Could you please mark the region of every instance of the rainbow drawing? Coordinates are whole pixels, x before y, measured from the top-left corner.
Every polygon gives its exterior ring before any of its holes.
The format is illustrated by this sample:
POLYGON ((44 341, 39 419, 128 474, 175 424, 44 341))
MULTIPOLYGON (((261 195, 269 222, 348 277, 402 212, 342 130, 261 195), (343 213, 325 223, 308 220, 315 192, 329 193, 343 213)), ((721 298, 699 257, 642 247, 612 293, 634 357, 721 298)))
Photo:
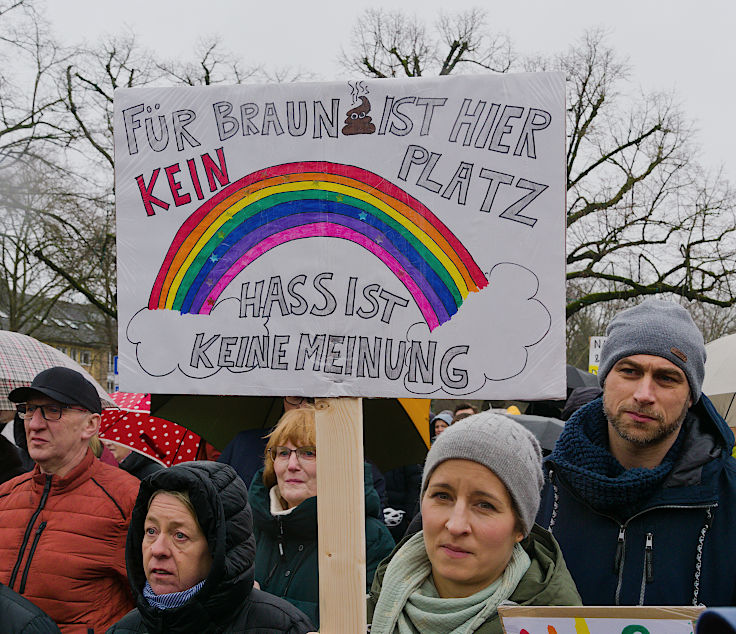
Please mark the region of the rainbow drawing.
POLYGON ((350 241, 371 252, 383 262, 409 290, 431 330, 449 320, 468 295, 485 287, 488 281, 469 253, 452 232, 424 205, 398 187, 372 172, 353 166, 328 162, 297 162, 279 165, 254 172, 225 187, 195 211, 179 229, 166 255, 151 292, 148 308, 176 310, 182 313, 209 314, 224 289, 250 263, 277 246, 295 240, 312 237, 332 237, 350 241))

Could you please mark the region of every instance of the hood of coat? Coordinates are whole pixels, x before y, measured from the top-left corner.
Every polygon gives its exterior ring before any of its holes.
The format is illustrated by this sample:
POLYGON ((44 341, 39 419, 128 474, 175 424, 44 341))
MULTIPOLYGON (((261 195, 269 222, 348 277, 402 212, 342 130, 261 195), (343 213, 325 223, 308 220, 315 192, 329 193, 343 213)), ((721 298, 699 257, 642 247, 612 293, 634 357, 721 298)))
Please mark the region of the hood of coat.
MULTIPOLYGON (((305 500, 289 513, 280 516, 283 529, 297 534, 304 539, 317 539, 317 498, 315 496, 305 500)), ((250 487, 250 498, 253 511, 253 519, 260 530, 276 534, 280 530, 277 517, 271 514, 269 492, 263 483, 263 468, 254 477, 250 487)), ((364 482, 365 516, 381 519, 380 497, 374 488, 372 470, 367 462, 364 466, 364 482)))
POLYGON ((559 545, 552 535, 546 530, 535 524, 528 537, 523 540, 521 544, 531 559, 530 567, 509 599, 520 605, 583 605, 574 582, 567 568, 559 545))
POLYGON ((205 461, 198 461, 183 464, 156 472, 142 481, 132 515, 126 543, 126 562, 129 580, 135 596, 137 606, 150 631, 176 631, 180 625, 187 625, 187 631, 209 631, 214 624, 227 623, 253 588, 255 551, 251 511, 246 487, 234 469, 228 465, 205 461), (145 518, 150 497, 158 490, 187 492, 194 508, 200 525, 207 539, 212 560, 212 567, 201 590, 181 607, 164 610, 152 608, 142 594, 146 579, 143 566, 142 545, 145 518))
POLYGON ((718 499, 719 476, 726 463, 731 460, 731 453, 734 443, 733 433, 706 395, 701 395, 700 399, 690 408, 681 451, 660 492, 649 501, 650 505, 669 504, 715 503, 718 499))

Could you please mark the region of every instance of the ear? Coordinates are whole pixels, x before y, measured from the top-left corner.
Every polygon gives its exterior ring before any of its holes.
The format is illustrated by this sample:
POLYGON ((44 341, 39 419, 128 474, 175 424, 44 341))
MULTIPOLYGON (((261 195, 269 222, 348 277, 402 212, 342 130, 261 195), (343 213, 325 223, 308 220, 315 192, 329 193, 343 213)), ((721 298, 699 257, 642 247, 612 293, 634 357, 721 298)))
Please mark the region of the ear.
POLYGON ((101 420, 101 414, 93 413, 88 416, 82 427, 81 435, 83 440, 87 441, 98 432, 101 420))

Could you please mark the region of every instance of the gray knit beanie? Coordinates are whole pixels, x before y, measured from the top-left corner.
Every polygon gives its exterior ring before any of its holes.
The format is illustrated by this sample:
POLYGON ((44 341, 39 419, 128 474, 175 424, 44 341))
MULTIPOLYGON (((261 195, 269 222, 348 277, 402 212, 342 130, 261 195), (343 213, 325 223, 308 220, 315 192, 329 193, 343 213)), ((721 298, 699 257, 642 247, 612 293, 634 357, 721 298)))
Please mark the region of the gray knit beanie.
POLYGON ((646 354, 662 357, 672 362, 684 372, 689 383, 693 404, 700 398, 705 369, 706 353, 703 336, 687 310, 678 304, 658 299, 648 299, 638 305, 625 310, 616 315, 607 328, 607 338, 601 351, 598 376, 602 388, 607 375, 616 362, 623 358, 639 354, 646 354))
POLYGON ((528 535, 534 523, 540 502, 540 493, 543 483, 540 445, 531 432, 518 423, 503 415, 485 411, 458 421, 444 431, 437 439, 428 452, 423 472, 421 493, 423 497, 433 471, 442 462, 453 459, 462 459, 476 462, 490 469, 505 485, 519 512, 524 536, 528 535))

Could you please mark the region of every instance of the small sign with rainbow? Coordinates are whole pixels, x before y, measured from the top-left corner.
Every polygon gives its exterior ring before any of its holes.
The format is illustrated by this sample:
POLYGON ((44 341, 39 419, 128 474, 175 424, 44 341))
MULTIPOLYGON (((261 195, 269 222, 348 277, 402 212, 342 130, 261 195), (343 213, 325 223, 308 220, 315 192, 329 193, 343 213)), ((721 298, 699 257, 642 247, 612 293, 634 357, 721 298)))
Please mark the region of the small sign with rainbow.
POLYGON ((254 86, 120 89, 115 93, 115 123, 120 383, 126 391, 260 395, 522 398, 564 397, 565 171, 564 77, 556 72, 534 74, 254 86))

